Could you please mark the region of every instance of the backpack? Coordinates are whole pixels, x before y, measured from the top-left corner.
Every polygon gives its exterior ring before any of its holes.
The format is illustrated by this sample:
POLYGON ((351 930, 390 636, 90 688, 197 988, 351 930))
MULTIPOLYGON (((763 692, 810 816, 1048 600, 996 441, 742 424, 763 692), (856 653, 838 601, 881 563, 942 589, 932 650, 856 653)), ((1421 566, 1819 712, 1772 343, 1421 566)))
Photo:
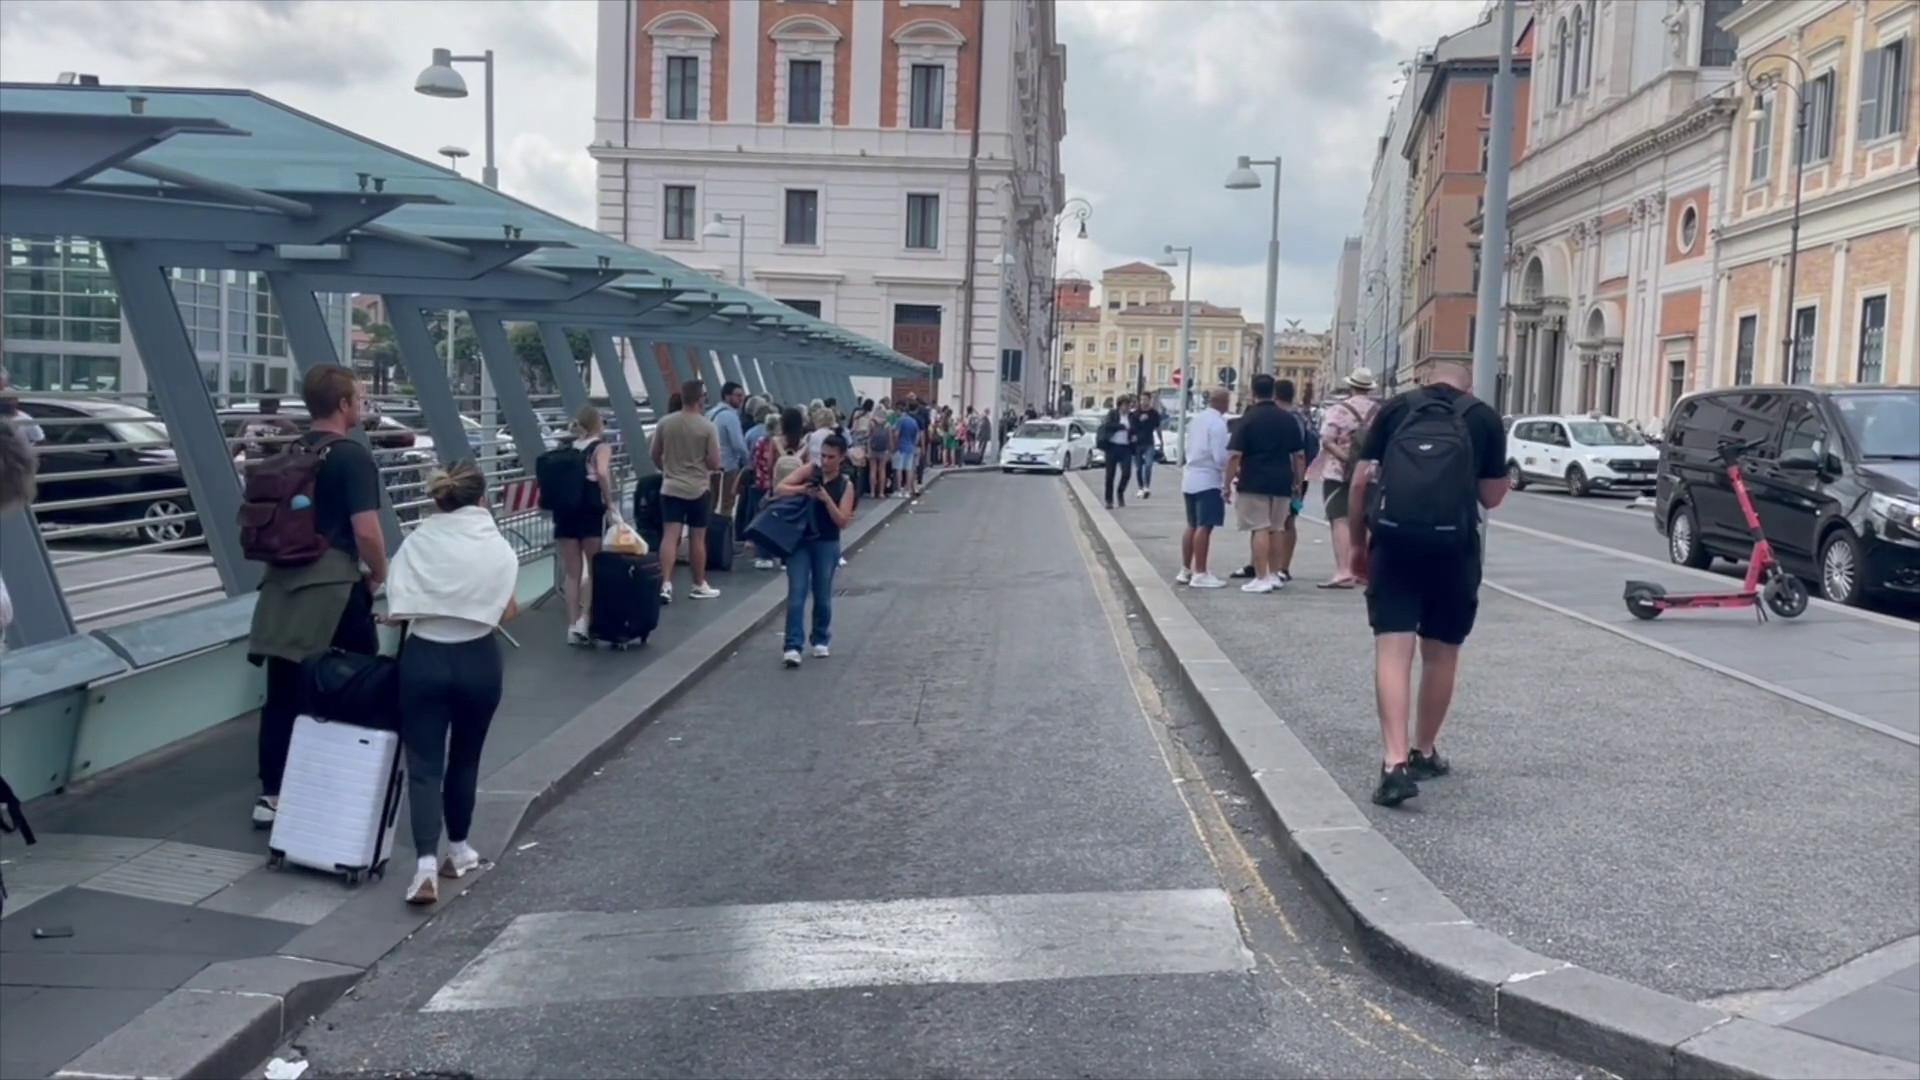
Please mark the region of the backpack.
POLYGON ((1345 410, 1359 422, 1349 436, 1344 454, 1334 450, 1333 457, 1341 463, 1350 480, 1352 467, 1364 450, 1372 420, 1378 414, 1378 406, 1364 416, 1348 401, 1341 401, 1335 406, 1345 410))
POLYGON ((1369 527, 1377 536, 1436 546, 1463 546, 1475 540, 1478 518, 1477 465, 1466 415, 1479 401, 1465 392, 1443 397, 1429 391, 1409 399, 1409 409, 1387 442, 1376 476, 1367 491, 1369 527))
POLYGON ((246 559, 274 566, 293 567, 309 565, 320 559, 331 545, 331 538, 322 534, 317 527, 316 483, 330 448, 347 437, 331 434, 314 443, 295 442, 284 451, 252 465, 246 470, 238 521, 243 554, 246 559))
POLYGON ((569 515, 586 509, 598 491, 597 486, 588 483, 587 469, 591 454, 599 440, 592 440, 583 445, 570 443, 545 452, 535 460, 535 473, 539 494, 539 507, 557 516, 569 515))

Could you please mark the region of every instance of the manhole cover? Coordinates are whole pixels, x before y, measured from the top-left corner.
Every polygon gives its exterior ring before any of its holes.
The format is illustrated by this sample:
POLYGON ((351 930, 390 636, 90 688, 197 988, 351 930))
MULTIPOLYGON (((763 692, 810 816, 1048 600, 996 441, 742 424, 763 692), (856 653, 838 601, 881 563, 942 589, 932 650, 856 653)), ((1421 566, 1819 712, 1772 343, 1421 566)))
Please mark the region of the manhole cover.
POLYGON ((855 597, 873 594, 882 590, 876 586, 849 586, 844 588, 838 588, 834 590, 834 597, 855 597))

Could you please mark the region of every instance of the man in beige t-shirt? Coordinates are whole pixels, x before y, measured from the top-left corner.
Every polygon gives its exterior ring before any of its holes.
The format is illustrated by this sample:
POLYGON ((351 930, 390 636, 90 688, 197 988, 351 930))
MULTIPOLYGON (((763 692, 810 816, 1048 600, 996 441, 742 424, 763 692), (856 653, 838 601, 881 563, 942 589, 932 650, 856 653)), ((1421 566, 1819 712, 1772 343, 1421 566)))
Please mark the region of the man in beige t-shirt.
POLYGON ((681 385, 680 410, 661 419, 652 437, 651 460, 662 475, 662 504, 663 532, 660 555, 663 574, 662 601, 672 602, 672 578, 682 525, 689 531, 689 563, 693 583, 689 596, 701 599, 717 597, 720 592, 706 583, 710 477, 721 468, 721 446, 717 427, 701 413, 705 391, 703 381, 694 378, 681 385))

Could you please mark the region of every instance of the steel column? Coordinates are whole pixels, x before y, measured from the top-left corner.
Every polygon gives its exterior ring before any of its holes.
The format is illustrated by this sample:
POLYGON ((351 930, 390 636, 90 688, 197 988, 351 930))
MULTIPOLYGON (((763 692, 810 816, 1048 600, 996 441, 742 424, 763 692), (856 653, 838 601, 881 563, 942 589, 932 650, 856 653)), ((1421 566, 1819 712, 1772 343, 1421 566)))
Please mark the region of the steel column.
POLYGON ((657 420, 665 417, 669 412, 669 400, 676 391, 675 387, 668 386, 666 374, 658 367, 656 351, 652 343, 636 337, 630 337, 628 341, 630 348, 637 359, 636 367, 643 384, 647 390, 651 406, 657 420))
MULTIPOLYGON (((656 471, 650 460, 649 443, 634 397, 624 371, 624 362, 611 334, 603 330, 590 331, 595 361, 608 392, 610 406, 617 420, 621 442, 627 451, 631 466, 639 477, 650 476, 656 471)), ((651 404, 657 419, 663 413, 664 402, 664 397, 651 404)), ((641 371, 645 372, 645 364, 637 364, 641 371)))
POLYGON ((185 328, 166 268, 145 258, 138 244, 110 241, 103 246, 120 298, 120 305, 166 425, 204 535, 227 595, 239 595, 256 587, 262 567, 245 561, 239 542, 238 512, 241 504, 240 482, 212 400, 205 387, 195 350, 185 328))
POLYGON ((470 454, 471 445, 446 373, 446 361, 434 344, 426 322, 423 306, 418 297, 386 296, 390 318, 408 375, 434 443, 438 462, 446 464, 470 454))
POLYGON ((36 517, 28 510, 23 508, 0 516, 0 577, 5 581, 14 606, 15 620, 7 631, 6 644, 23 647, 72 636, 76 629, 48 551, 40 536, 36 517))
POLYGON ((666 343, 664 348, 667 355, 669 367, 673 375, 671 392, 677 392, 685 382, 698 377, 697 370, 681 347, 666 343))
MULTIPOLYGON (((503 325, 497 318, 486 316, 474 317, 469 313, 486 369, 490 373, 495 407, 504 413, 519 456, 522 470, 531 474, 535 460, 546 450, 545 440, 514 350, 503 325)), ((482 416, 482 423, 485 428, 491 418, 482 416)))
POLYGON ((718 349, 702 349, 702 353, 708 360, 714 380, 710 385, 709 396, 713 399, 717 400, 720 388, 731 379, 723 363, 721 354, 718 349))
POLYGON ((572 345, 564 327, 556 323, 543 322, 537 324, 547 362, 559 392, 563 406, 570 417, 590 403, 590 396, 572 352, 572 345))
MULTIPOLYGON (((296 370, 302 376, 315 367, 328 364, 342 366, 314 291, 292 276, 284 273, 269 273, 265 277, 282 317, 284 331, 296 370)), ((395 552, 404 536, 383 476, 380 491, 380 518, 384 545, 389 556, 395 552)), ((349 435, 372 452, 372 445, 364 428, 356 428, 349 435)))
POLYGON ((761 369, 767 380, 770 391, 776 402, 782 406, 791 405, 793 401, 793 390, 791 380, 791 373, 787 364, 782 361, 766 359, 761 361, 761 369))

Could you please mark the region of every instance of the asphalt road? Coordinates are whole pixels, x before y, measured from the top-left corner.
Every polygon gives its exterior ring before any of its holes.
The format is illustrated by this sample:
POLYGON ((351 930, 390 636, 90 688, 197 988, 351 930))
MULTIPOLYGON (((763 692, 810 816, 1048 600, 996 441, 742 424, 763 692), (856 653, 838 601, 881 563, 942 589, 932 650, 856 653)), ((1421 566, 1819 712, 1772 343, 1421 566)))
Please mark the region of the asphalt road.
POLYGON ((1350 954, 1334 925, 1287 870, 1199 723, 1172 693, 1169 672, 1117 598, 1053 478, 984 474, 946 480, 840 571, 832 658, 782 672, 772 628, 721 666, 529 832, 475 888, 377 966, 371 977, 291 1041, 315 1079, 408 1075, 511 1077, 920 1077, 1593 1076, 1596 1072, 1512 1043, 1379 980, 1350 954))

